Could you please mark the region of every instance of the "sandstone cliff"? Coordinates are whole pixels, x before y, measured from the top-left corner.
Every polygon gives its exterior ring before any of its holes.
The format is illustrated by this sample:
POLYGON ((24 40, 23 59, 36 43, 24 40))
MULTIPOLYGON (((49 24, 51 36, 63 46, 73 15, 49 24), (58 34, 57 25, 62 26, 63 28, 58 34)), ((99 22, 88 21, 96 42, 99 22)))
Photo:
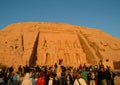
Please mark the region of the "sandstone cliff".
POLYGON ((0 31, 0 63, 4 65, 11 66, 26 65, 53 65, 58 62, 59 59, 63 60, 63 64, 67 66, 71 65, 72 66, 77 66, 80 64, 85 64, 83 63, 90 64, 94 64, 94 65, 98 64, 101 59, 105 65, 109 65, 114 68, 120 68, 118 64, 119 62, 120 64, 120 40, 100 30, 94 28, 88 28, 80 26, 76 26, 67 24, 59 23, 36 22, 25 22, 23 23, 19 23, 8 25, 7 27, 0 31))

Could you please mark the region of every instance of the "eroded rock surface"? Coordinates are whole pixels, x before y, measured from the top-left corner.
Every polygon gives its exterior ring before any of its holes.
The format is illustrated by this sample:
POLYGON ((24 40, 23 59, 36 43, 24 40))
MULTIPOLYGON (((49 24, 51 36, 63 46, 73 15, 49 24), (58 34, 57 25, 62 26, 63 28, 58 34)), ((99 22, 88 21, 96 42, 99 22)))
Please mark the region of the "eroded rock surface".
POLYGON ((120 40, 100 30, 96 29, 79 26, 69 25, 70 24, 57 23, 37 22, 25 22, 23 23, 19 23, 8 25, 7 27, 0 31, 0 63, 4 65, 11 66, 26 65, 53 65, 58 62, 59 59, 63 60, 63 64, 66 66, 78 66, 81 64, 94 64, 94 65, 98 64, 101 59, 105 65, 109 65, 113 68, 120 68, 117 63, 120 63, 120 40))

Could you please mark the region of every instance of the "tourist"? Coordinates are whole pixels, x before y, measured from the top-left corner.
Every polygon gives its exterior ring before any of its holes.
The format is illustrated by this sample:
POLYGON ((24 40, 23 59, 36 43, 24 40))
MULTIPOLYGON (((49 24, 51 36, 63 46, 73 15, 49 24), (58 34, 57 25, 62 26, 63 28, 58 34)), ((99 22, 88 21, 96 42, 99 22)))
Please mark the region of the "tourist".
POLYGON ((30 77, 32 81, 32 84, 35 85, 36 85, 36 79, 35 72, 36 71, 32 70, 30 72, 30 77))
POLYGON ((4 79, 4 75, 1 67, 0 70, 0 85, 5 85, 4 79))
POLYGON ((77 78, 75 80, 73 85, 87 85, 86 81, 82 78, 81 73, 79 73, 81 74, 77 73, 77 78))
POLYGON ((31 77, 30 79, 30 74, 28 73, 26 73, 24 78, 21 84, 22 85, 33 85, 32 82, 31 77))
POLYGON ((96 85, 96 74, 94 70, 95 69, 90 68, 89 75, 88 73, 89 77, 89 85, 96 85))
POLYGON ((110 67, 107 67, 106 71, 107 79, 107 85, 114 85, 114 80, 115 74, 112 72, 110 67))
POLYGON ((41 73, 36 83, 36 85, 46 85, 46 83, 45 74, 43 73, 41 73))
POLYGON ((84 65, 85 67, 83 69, 81 74, 83 79, 87 82, 85 83, 88 83, 88 73, 86 69, 86 65, 84 65))
POLYGON ((107 85, 106 78, 106 71, 104 67, 101 67, 98 73, 98 85, 107 85))
POLYGON ((19 65, 18 70, 20 74, 20 76, 22 76, 22 72, 23 70, 21 66, 22 65, 19 65))
POLYGON ((17 71, 13 76, 13 85, 18 85, 19 83, 19 73, 17 71))
POLYGON ((66 85, 72 85, 72 77, 70 73, 70 69, 67 69, 65 77, 66 81, 66 85))
MULTIPOLYGON (((59 85, 57 79, 56 80, 56 75, 52 73, 51 73, 49 78, 48 85, 59 85)), ((63 85, 65 84, 60 84, 63 85)))

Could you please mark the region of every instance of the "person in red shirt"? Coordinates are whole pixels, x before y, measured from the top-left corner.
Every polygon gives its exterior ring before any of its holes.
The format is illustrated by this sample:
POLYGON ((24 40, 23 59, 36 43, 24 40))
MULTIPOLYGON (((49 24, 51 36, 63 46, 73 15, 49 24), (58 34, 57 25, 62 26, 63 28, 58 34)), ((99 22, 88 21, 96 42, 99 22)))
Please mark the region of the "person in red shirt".
POLYGON ((46 83, 45 74, 43 73, 41 73, 39 78, 38 79, 36 83, 36 85, 46 85, 46 83))

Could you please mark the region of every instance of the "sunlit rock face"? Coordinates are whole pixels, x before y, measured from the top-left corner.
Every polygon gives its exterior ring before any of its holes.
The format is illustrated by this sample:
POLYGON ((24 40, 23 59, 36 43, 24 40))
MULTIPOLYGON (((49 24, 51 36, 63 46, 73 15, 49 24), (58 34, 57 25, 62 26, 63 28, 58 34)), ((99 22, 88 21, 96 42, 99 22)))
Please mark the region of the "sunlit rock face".
POLYGON ((103 63, 112 67, 113 68, 120 68, 118 64, 119 64, 120 60, 120 40, 100 30, 91 28, 88 28, 80 26, 76 26, 67 24, 59 23, 36 22, 25 22, 23 23, 19 23, 8 25, 7 27, 0 31, 0 63, 3 65, 11 66, 26 65, 26 64, 31 66, 36 65, 53 65, 59 61, 59 60, 63 60, 63 65, 68 66, 78 66, 81 64, 92 65, 90 64, 98 65, 100 60, 103 60, 103 63))

